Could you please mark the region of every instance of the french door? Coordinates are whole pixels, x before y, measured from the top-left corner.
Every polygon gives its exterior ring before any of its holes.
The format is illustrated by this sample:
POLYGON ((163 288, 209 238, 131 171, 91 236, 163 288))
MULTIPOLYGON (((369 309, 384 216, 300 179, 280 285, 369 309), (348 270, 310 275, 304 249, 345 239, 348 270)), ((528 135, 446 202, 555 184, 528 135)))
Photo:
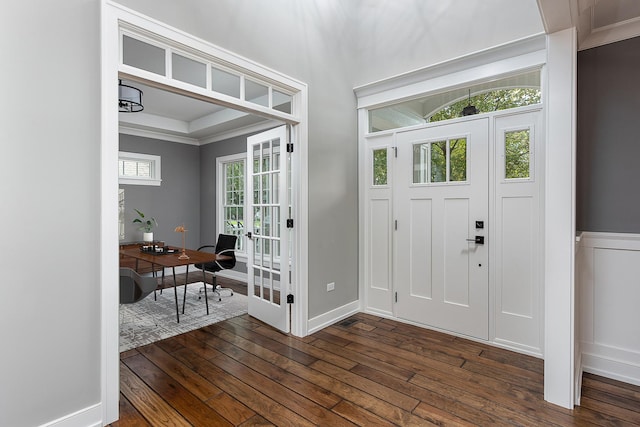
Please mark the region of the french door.
POLYGON ((395 248, 394 255, 395 310, 397 317, 481 339, 488 339, 488 208, 488 118, 397 133, 394 175, 395 248))
POLYGON ((248 306, 248 314, 284 332, 290 332, 290 316, 287 303, 287 296, 290 283, 290 230, 287 226, 290 209, 290 156, 287 152, 287 126, 282 126, 247 138, 247 214, 249 219, 246 223, 248 242, 247 246, 248 306))

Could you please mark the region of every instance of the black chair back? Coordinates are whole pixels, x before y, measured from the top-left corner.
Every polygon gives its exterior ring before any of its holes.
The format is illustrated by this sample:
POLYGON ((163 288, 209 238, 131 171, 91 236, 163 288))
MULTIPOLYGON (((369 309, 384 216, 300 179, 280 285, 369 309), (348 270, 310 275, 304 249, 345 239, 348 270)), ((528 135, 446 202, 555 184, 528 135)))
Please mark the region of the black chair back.
POLYGON ((226 257, 229 257, 229 259, 222 259, 217 261, 222 269, 230 269, 234 267, 236 263, 235 250, 237 240, 237 236, 235 235, 220 234, 217 241, 215 251, 216 254, 220 254, 226 257))
POLYGON ((216 254, 224 255, 225 259, 217 260, 213 262, 193 264, 195 267, 199 269, 211 272, 216 272, 227 269, 231 269, 236 265, 235 248, 237 237, 236 235, 219 234, 216 246, 208 245, 201 246, 198 250, 205 250, 212 248, 216 254))

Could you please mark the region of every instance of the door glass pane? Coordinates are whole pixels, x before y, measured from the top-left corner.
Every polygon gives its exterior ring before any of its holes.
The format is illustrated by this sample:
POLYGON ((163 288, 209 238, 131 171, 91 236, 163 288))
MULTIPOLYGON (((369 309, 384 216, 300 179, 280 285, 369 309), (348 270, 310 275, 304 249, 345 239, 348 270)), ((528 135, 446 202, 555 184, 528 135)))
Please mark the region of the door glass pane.
POLYGON ((270 185, 271 175, 269 174, 265 174, 263 175, 262 176, 262 199, 261 203, 265 204, 270 203, 270 185))
POLYGON ((161 75, 166 76, 165 61, 165 49, 141 41, 125 35, 123 35, 123 42, 122 51, 124 64, 161 75))
POLYGON ((427 159, 429 159, 429 144, 413 144, 413 183, 428 183, 428 163, 427 159))
MULTIPOLYGON (((253 212, 253 224, 254 232, 257 236, 262 234, 261 224, 261 220, 260 207, 254 207, 253 212)), ((258 246, 257 241, 262 239, 256 239, 256 247, 257 253, 260 253, 259 250, 258 246)))
POLYGON ((240 76, 230 73, 214 67, 212 67, 212 90, 236 98, 240 99, 240 76))
POLYGON ((522 129, 513 131, 505 132, 505 179, 530 178, 530 129, 522 129))
POLYGON ((438 142, 434 142, 430 144, 431 158, 431 182, 447 182, 446 163, 446 153, 447 141, 440 141, 438 142))
POLYGON ((206 64, 198 62, 180 55, 173 53, 172 56, 172 77, 177 80, 195 85, 206 89, 206 64))
POLYGON ((466 138, 461 138, 459 139, 453 139, 449 141, 450 159, 450 181, 466 181, 467 159, 467 143, 466 138))
POLYGON ((373 150, 373 185, 387 185, 387 148, 373 150))
POLYGON ((270 208, 268 207, 263 207, 262 210, 262 230, 263 230, 261 234, 264 236, 271 236, 271 227, 270 208))

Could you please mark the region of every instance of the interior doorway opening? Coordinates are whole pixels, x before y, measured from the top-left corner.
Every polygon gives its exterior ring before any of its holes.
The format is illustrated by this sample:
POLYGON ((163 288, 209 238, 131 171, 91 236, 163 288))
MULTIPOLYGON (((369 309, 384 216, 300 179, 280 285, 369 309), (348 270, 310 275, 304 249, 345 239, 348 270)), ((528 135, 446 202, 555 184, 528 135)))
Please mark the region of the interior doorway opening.
POLYGON ((293 214, 296 219, 293 257, 297 262, 292 277, 290 292, 298 296, 292 308, 292 334, 304 336, 307 332, 306 280, 301 279, 307 276, 307 247, 299 242, 307 242, 307 193, 303 191, 307 186, 307 85, 222 49, 114 3, 102 2, 101 68, 102 98, 101 177, 101 205, 102 217, 100 234, 102 354, 101 369, 103 420, 108 423, 118 418, 119 385, 118 320, 118 254, 115 250, 118 246, 118 177, 115 173, 118 156, 118 139, 119 131, 117 82, 119 78, 135 80, 200 99, 285 122, 291 126, 291 140, 298 146, 292 156, 292 172, 293 214), (124 62, 121 48, 124 34, 139 31, 147 37, 155 34, 162 43, 167 60, 187 63, 195 58, 196 68, 202 69, 203 63, 206 75, 211 75, 214 68, 226 72, 235 71, 245 91, 241 98, 218 92, 213 88, 209 79, 205 79, 205 88, 189 81, 189 70, 182 78, 178 75, 162 75, 124 62), (248 88, 267 92, 267 106, 247 98, 248 88), (291 94, 291 112, 281 111, 273 101, 291 94), (215 64, 221 63, 229 65, 224 70, 215 64), (197 58, 197 52, 204 53, 204 59, 197 58))

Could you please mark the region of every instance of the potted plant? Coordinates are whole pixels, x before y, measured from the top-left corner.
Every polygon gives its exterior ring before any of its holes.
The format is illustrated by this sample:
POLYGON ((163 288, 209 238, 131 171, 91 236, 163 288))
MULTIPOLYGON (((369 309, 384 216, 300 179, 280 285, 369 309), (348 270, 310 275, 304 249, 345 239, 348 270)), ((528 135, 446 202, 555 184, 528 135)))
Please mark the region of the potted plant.
POLYGON ((135 225, 139 225, 139 229, 143 231, 143 242, 153 242, 153 227, 158 225, 156 220, 152 217, 147 219, 144 213, 136 209, 134 209, 139 216, 132 221, 135 225))

